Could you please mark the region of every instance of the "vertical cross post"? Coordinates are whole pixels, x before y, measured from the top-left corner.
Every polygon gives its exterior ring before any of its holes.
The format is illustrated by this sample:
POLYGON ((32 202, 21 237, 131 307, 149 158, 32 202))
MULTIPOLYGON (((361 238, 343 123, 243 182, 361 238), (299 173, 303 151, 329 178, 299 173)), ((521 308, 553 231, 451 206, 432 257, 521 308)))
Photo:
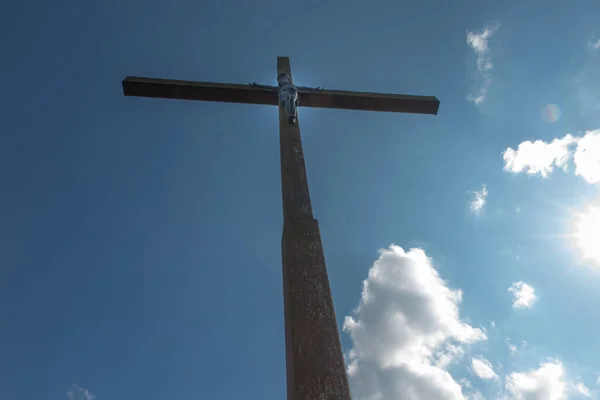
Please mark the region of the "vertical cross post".
MULTIPOLYGON (((318 222, 313 218, 298 120, 294 125, 290 123, 283 107, 279 107, 281 173, 284 222, 282 240, 282 255, 288 400, 349 400, 350 396, 329 281, 326 269, 318 222)), ((131 96, 270 105, 278 105, 278 87, 252 84, 248 85, 135 77, 128 77, 123 80, 123 91, 126 96, 131 96)), ((434 96, 403 95, 330 90, 317 90, 299 86, 300 106, 304 107, 428 114, 437 115, 440 101, 434 96)), ((289 57, 277 57, 277 72, 292 78, 289 57)))
MULTIPOLYGON (((351 400, 332 297, 325 261, 321 237, 317 220, 313 217, 298 120, 295 124, 290 124, 284 110, 281 106, 279 112, 281 172, 284 222, 282 240, 282 255, 287 381, 287 400, 351 400)), ((277 57, 277 74, 285 73, 292 79, 289 57, 277 57)))

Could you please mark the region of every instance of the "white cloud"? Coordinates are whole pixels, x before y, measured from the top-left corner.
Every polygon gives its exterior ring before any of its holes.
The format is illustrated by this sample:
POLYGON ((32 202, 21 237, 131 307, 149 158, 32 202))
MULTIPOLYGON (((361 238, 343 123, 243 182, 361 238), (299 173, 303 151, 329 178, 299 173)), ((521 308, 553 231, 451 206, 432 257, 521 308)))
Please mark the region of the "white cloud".
POLYGON ((498 376, 494 370, 494 369, 490 362, 482 356, 477 356, 472 358, 471 363, 470 369, 472 373, 481 379, 486 380, 494 379, 494 380, 498 379, 498 376))
POLYGON ((489 24, 480 31, 471 31, 467 32, 466 41, 469 46, 473 49, 477 57, 477 70, 479 74, 477 81, 477 88, 473 94, 469 95, 468 99, 476 104, 480 104, 485 100, 489 87, 491 84, 491 77, 490 72, 493 66, 488 45, 489 38, 498 30, 500 25, 497 21, 493 23, 489 24))
POLYGON ((582 138, 578 139, 577 148, 574 154, 573 159, 575 166, 575 174, 580 176, 585 179, 588 183, 596 183, 600 182, 600 129, 592 131, 588 131, 582 138))
POLYGON ((506 389, 508 396, 501 399, 506 400, 565 400, 575 398, 594 398, 594 396, 589 388, 581 381, 576 382, 568 381, 566 371, 562 363, 558 360, 549 360, 540 364, 539 368, 524 372, 513 372, 506 377, 506 389))
POLYGON ((71 386, 67 392, 67 397, 68 395, 69 400, 94 400, 97 398, 90 391, 75 384, 71 386))
POLYGON ((569 158, 571 154, 570 146, 576 142, 576 138, 568 134, 562 138, 558 138, 549 143, 541 140, 536 140, 535 142, 525 141, 519 144, 517 150, 515 150, 509 147, 503 154, 503 158, 505 163, 504 170, 515 173, 525 172, 530 175, 540 175, 546 179, 555 167, 566 169, 569 158))
POLYGON ((481 212, 485 205, 487 200, 488 191, 486 185, 482 185, 482 188, 478 191, 474 191, 470 193, 474 196, 472 200, 469 204, 469 208, 473 213, 477 214, 481 212))
POLYGON ((533 287, 522 281, 511 284, 513 285, 507 290, 513 294, 513 308, 531 308, 533 304, 537 298, 533 287))
POLYGON ((518 400, 562 400, 567 398, 567 384, 565 380, 565 371, 561 362, 556 360, 551 360, 540 365, 540 368, 526 372, 513 372, 506 377, 506 389, 513 399, 518 400))
POLYGON ((351 336, 353 344, 349 356, 348 372, 355 400, 381 400, 385 399, 404 400, 432 400, 465 399, 461 387, 445 369, 453 360, 464 353, 464 345, 487 339, 483 329, 475 328, 461 321, 459 315, 459 305, 462 300, 462 291, 450 289, 441 278, 424 251, 420 249, 412 249, 407 252, 398 246, 394 245, 380 251, 380 256, 372 266, 363 285, 362 298, 352 316, 346 316, 343 330, 351 336))
POLYGON ((587 131, 584 136, 578 137, 568 134, 561 138, 557 138, 548 143, 538 139, 534 142, 526 141, 519 144, 516 151, 509 147, 503 154, 504 164, 504 170, 515 173, 525 172, 530 175, 539 175, 546 179, 554 170, 554 166, 567 171, 568 162, 572 157, 575 168, 575 175, 581 176, 589 183, 600 183, 600 128, 592 131, 587 131), (575 146, 575 151, 572 150, 571 146, 575 146))

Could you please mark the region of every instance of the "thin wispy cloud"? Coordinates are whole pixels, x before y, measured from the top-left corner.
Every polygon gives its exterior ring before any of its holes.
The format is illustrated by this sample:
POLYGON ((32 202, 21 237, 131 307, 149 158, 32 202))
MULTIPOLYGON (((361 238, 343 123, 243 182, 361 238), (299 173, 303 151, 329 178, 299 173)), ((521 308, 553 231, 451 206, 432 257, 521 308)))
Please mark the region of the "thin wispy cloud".
POLYGON ((591 398, 595 397, 593 396, 591 391, 585 384, 581 382, 578 382, 573 385, 571 385, 570 389, 576 393, 584 397, 591 398))
POLYGON ((511 339, 508 337, 505 338, 505 343, 509 353, 509 355, 513 357, 518 355, 520 351, 521 351, 527 348, 527 342, 523 340, 522 342, 521 340, 520 346, 515 345, 517 344, 512 343, 511 339))
POLYGON ((483 380, 497 380, 498 376, 495 371, 491 363, 487 359, 482 356, 477 356, 472 358, 470 368, 471 372, 478 377, 483 380))
POLYGON ((536 175, 547 179, 556 167, 568 173, 568 164, 571 159, 575 167, 574 174, 583 178, 589 183, 600 183, 600 129, 586 132, 583 136, 579 137, 568 134, 561 138, 556 138, 549 142, 538 140, 521 142, 516 149, 509 148, 503 153, 504 165, 504 170, 508 172, 517 173, 523 172, 529 175, 536 175))
POLYGON ((92 393, 87 389, 81 387, 75 384, 73 384, 68 390, 66 394, 67 394, 69 400, 95 400, 96 398, 94 394, 92 393))
POLYGON ((600 49, 600 38, 597 37, 595 33, 594 33, 590 39, 587 44, 588 47, 594 50, 599 49, 600 49))
POLYGON ((600 39, 595 34, 588 42, 586 47, 587 53, 585 60, 582 64, 580 69, 573 77, 572 84, 575 91, 576 103, 579 108, 580 117, 589 117, 593 122, 600 111, 600 39))
POLYGON ((509 351, 509 354, 512 356, 516 355, 518 350, 516 345, 509 343, 507 343, 507 347, 509 351))
POLYGON ((477 62, 477 73, 474 91, 468 95, 468 99, 476 104, 480 104, 484 102, 489 88, 492 82, 491 71, 493 67, 492 60, 488 43, 491 36, 499 29, 500 25, 497 21, 485 26, 482 30, 476 31, 471 31, 467 32, 466 41, 468 45, 475 53, 477 62))
POLYGON ((513 308, 531 308, 537 299, 534 288, 528 284, 522 281, 512 283, 512 286, 508 290, 513 296, 513 308))
POLYGON ((482 185, 481 189, 477 191, 470 192, 473 197, 469 204, 469 208, 472 213, 478 214, 482 211, 487 201, 488 191, 486 185, 482 185))

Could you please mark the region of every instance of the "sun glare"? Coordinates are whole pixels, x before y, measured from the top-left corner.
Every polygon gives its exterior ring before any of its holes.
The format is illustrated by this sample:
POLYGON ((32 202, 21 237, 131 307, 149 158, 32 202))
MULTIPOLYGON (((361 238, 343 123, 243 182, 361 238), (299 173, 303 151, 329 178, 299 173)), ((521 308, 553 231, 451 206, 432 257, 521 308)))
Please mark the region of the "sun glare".
POLYGON ((577 243, 583 254, 584 258, 590 259, 600 264, 600 208, 590 206, 586 213, 580 215, 576 224, 575 236, 577 243))

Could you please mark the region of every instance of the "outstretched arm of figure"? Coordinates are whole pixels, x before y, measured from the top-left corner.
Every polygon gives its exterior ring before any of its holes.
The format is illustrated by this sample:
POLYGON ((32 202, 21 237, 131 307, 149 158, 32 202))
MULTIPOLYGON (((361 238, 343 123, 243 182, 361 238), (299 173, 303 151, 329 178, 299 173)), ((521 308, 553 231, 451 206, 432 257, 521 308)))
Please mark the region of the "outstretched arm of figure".
POLYGON ((301 91, 320 91, 324 90, 321 86, 314 87, 298 86, 297 89, 301 91))
POLYGON ((255 82, 250 82, 247 84, 251 86, 251 87, 269 89, 276 90, 279 88, 276 86, 266 85, 262 85, 258 84, 255 82))

